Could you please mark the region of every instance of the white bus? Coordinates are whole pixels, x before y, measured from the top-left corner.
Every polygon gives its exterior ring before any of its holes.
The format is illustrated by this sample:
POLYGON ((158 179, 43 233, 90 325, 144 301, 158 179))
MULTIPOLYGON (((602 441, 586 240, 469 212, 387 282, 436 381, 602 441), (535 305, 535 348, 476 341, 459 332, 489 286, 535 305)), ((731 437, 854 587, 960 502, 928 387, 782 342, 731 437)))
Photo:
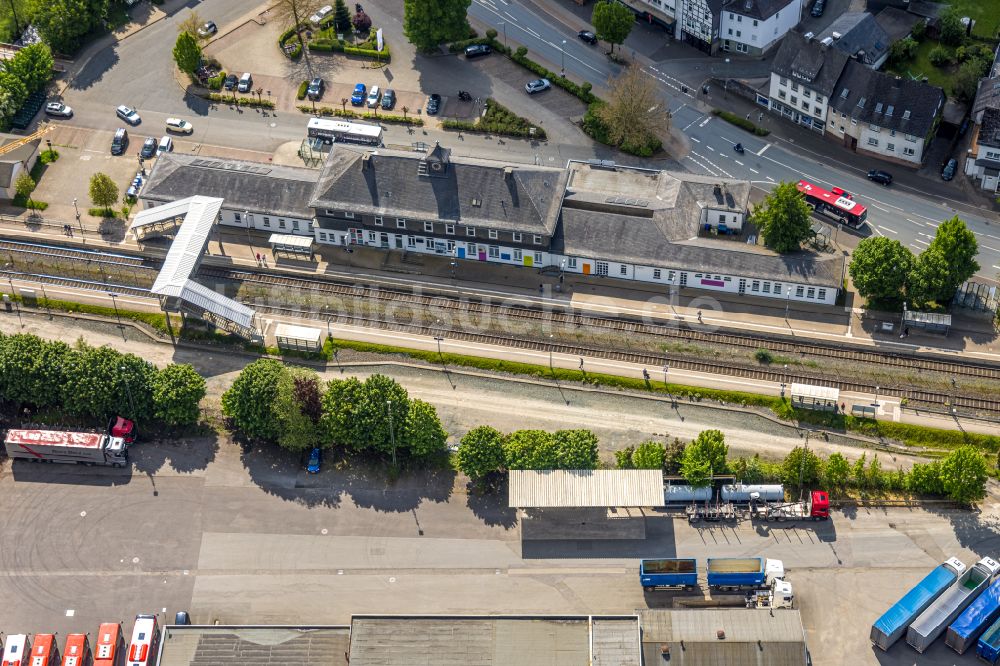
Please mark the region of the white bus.
POLYGON ((321 118, 311 118, 308 123, 307 130, 309 138, 319 138, 327 142, 346 142, 373 145, 378 146, 382 144, 382 128, 376 125, 321 118))

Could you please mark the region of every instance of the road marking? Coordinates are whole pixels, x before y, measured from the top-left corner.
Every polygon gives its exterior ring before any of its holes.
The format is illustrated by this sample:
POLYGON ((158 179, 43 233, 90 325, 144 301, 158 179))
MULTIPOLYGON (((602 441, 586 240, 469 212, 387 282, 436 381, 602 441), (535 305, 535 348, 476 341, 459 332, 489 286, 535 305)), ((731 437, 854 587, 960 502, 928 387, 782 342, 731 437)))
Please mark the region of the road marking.
POLYGON ((1000 270, 1000 266, 996 265, 993 265, 992 268, 999 270, 1000 270))
POLYGON ((693 120, 681 130, 685 133, 691 126, 695 124, 701 119, 700 115, 699 117, 693 120))
POLYGON ((713 147, 709 145, 705 147, 709 148, 708 149, 714 152, 716 152, 716 149, 713 147))
POLYGON ((701 140, 698 139, 694 137, 690 137, 690 140, 695 142, 697 143, 701 143, 701 140))
POLYGON ((691 152, 706 161, 711 167, 715 169, 722 174, 729 178, 733 178, 735 177, 717 164, 711 161, 708 157, 704 156, 693 151, 691 152))
POLYGON ((886 208, 878 204, 873 202, 869 202, 869 205, 885 212, 892 212, 886 208))
POLYGON ((737 160, 734 160, 735 163, 741 166, 743 166, 745 165, 741 162, 737 160))
POLYGON ((705 119, 705 120, 700 123, 699 127, 703 127, 710 121, 712 117, 710 116, 706 118, 705 119))
POLYGON ((518 22, 518 19, 508 12, 505 11, 504 13, 508 18, 511 22, 516 23, 518 22))
POLYGON ((898 234, 898 232, 894 230, 884 227, 880 225, 875 225, 880 229, 887 232, 894 234, 898 234))
POLYGON ((527 33, 539 39, 541 39, 539 34, 532 29, 530 28, 523 28, 527 33))
POLYGON ((1000 249, 985 245, 980 245, 980 247, 989 250, 996 252, 1000 252, 1000 249))
POLYGON ((773 183, 777 182, 770 176, 766 176, 766 179, 772 183, 773 183))
POLYGON ((929 243, 921 240, 919 239, 914 239, 913 242, 916 243, 923 244, 921 245, 929 246, 929 243))
POLYGON ((921 225, 922 223, 916 221, 909 218, 903 218, 907 221, 912 223, 916 225, 921 225))
POLYGON ((877 228, 873 226, 872 229, 875 234, 881 237, 884 237, 884 234, 881 233, 878 228, 877 228))
MULTIPOLYGON (((711 168, 694 157, 689 155, 684 158, 690 160, 713 176, 718 176, 719 174, 711 168)), ((692 154, 697 155, 697 152, 692 154)))
POLYGON ((761 150, 756 153, 758 156, 762 156, 764 152, 770 148, 772 144, 766 144, 761 150))
POLYGON ((755 170, 756 169, 750 168, 748 166, 749 171, 750 171, 755 174, 758 174, 759 176, 759 171, 755 170))

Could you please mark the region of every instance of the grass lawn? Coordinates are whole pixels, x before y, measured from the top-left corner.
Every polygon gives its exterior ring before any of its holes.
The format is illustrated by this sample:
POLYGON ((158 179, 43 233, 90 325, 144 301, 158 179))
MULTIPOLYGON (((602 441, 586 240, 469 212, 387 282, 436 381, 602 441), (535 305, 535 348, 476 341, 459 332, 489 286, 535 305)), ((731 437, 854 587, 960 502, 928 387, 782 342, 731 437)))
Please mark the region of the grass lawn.
POLYGON ((1000 28, 1000 3, 995 0, 951 0, 949 4, 960 12, 961 16, 968 16, 977 21, 973 31, 973 35, 993 40, 1000 28))
POLYGON ((950 94, 951 87, 950 80, 954 71, 954 66, 948 66, 942 69, 935 66, 929 61, 929 53, 940 44, 933 40, 926 39, 919 44, 915 56, 911 61, 897 67, 887 68, 892 72, 908 79, 915 77, 927 76, 929 84, 943 88, 946 94, 950 94))

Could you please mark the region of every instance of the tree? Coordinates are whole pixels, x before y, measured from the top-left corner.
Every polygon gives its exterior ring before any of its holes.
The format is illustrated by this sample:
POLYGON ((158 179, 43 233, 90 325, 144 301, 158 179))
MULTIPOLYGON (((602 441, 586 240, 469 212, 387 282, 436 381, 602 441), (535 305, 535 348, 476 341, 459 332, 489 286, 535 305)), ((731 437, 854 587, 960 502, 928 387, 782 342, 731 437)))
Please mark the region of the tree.
POLYGON ((981 268, 975 258, 978 253, 978 243, 973 233, 966 228, 965 222, 956 216, 939 224, 934 238, 917 260, 914 278, 920 299, 924 301, 935 301, 941 304, 950 302, 959 286, 974 275, 981 268))
POLYGON ((31 334, 18 334, 5 337, 0 348, 0 395, 16 406, 26 404, 41 409, 56 407, 62 404, 62 394, 68 360, 73 353, 68 345, 60 341, 50 342, 31 334))
POLYGON ((728 447, 725 443, 724 435, 720 430, 711 429, 700 432, 696 438, 685 447, 685 453, 692 448, 699 449, 699 455, 703 455, 711 465, 713 474, 725 473, 727 468, 726 459, 728 452, 728 447))
POLYGON ((822 462, 813 451, 797 445, 784 459, 781 468, 781 475, 782 481, 785 485, 797 488, 813 486, 817 483, 820 477, 822 462))
POLYGON ((302 29, 307 28, 309 24, 307 19, 321 6, 321 0, 277 0, 272 7, 279 18, 284 19, 286 24, 294 31, 299 44, 299 49, 305 62, 308 74, 308 78, 312 78, 313 74, 309 50, 306 46, 302 36, 302 29))
POLYGON ((322 413, 320 424, 324 436, 328 443, 353 448, 360 448, 365 433, 357 427, 360 419, 356 417, 357 406, 363 401, 364 385, 357 379, 352 377, 342 380, 333 380, 328 383, 327 388, 322 397, 322 413))
POLYGON ((76 50, 81 44, 84 36, 93 29, 102 26, 107 16, 108 0, 49 0, 37 3, 32 22, 44 40, 54 51, 69 54, 76 50))
POLYGON ((406 446, 410 455, 416 458, 428 458, 445 450, 448 434, 444 429, 434 406, 421 400, 414 399, 410 401, 405 424, 404 438, 406 446))
POLYGON ((372 19, 363 11, 361 11, 356 13, 352 20, 353 25, 355 30, 360 33, 365 33, 369 32, 372 26, 372 19))
POLYGON ((434 50, 443 42, 455 41, 467 38, 469 31, 467 12, 472 0, 404 0, 404 33, 410 42, 416 46, 419 51, 430 52, 434 50))
POLYGON ((90 178, 89 193, 92 202, 95 206, 106 209, 111 207, 118 201, 119 195, 119 190, 117 186, 111 178, 102 172, 98 172, 90 178))
POLYGON ((334 11, 333 24, 335 32, 339 34, 346 34, 350 32, 351 28, 351 17, 348 9, 345 0, 335 0, 334 11))
POLYGON ((221 401, 223 414, 231 420, 233 427, 251 440, 276 441, 280 433, 281 425, 275 407, 278 391, 278 382, 283 372, 283 366, 279 361, 272 359, 259 359, 244 368, 228 390, 223 395, 221 401))
POLYGON ((492 475, 502 472, 505 468, 504 435, 493 427, 483 425, 471 430, 463 436, 458 447, 457 458, 458 468, 475 482, 480 482, 492 475))
POLYGON ((184 33, 189 33, 192 37, 199 38, 199 29, 203 26, 205 22, 201 17, 197 10, 191 9, 185 17, 185 18, 177 23, 178 36, 184 33))
POLYGON ((314 372, 305 368, 283 366, 276 382, 276 395, 274 403, 274 412, 278 422, 277 444, 282 448, 293 451, 303 451, 321 444, 319 421, 319 376, 314 372))
POLYGON ((30 201, 30 196, 36 186, 34 179, 26 172, 22 172, 17 178, 15 182, 15 193, 26 201, 30 201))
POLYGON ((623 4, 609 0, 599 0, 594 7, 591 22, 595 29, 596 36, 600 39, 609 42, 613 53, 615 44, 621 45, 627 37, 631 30, 635 20, 635 16, 631 10, 623 4))
POLYGON ((394 446, 405 448, 404 431, 406 426, 410 402, 406 390, 386 375, 377 374, 369 377, 363 383, 353 378, 331 381, 322 399, 323 411, 320 423, 322 430, 330 441, 361 451, 371 451, 380 455, 391 454, 394 446))
POLYGON ((193 73, 197 68, 201 60, 202 51, 194 35, 186 31, 182 31, 177 37, 173 51, 173 56, 178 68, 187 73, 193 73))
POLYGON ((197 423, 200 413, 200 402, 206 394, 206 381, 190 364, 170 364, 154 373, 152 377, 152 395, 155 418, 169 426, 184 426, 197 423))
POLYGON ((988 476, 986 459, 978 450, 971 446, 966 445, 958 448, 940 461, 940 476, 942 488, 949 498, 956 502, 963 504, 969 504, 986 496, 986 483, 988 476))
POLYGON ((909 249, 896 240, 881 236, 871 236, 860 241, 853 254, 849 268, 849 272, 854 285, 860 295, 870 301, 897 301, 901 299, 914 265, 914 258, 909 249))
POLYGON ((918 43, 913 37, 907 37, 893 43, 890 48, 890 61, 894 64, 901 64, 906 62, 913 58, 918 47, 918 43))
POLYGON ((635 446, 629 446, 622 449, 615 451, 616 469, 636 469, 632 458, 635 450, 635 446))
POLYGON ((811 211, 803 196, 797 189, 794 183, 782 181, 775 186, 760 206, 755 206, 750 220, 759 228, 767 247, 779 253, 786 253, 799 250, 802 243, 813 235, 810 222, 811 211))
POLYGON ((16 75, 6 71, 0 71, 0 116, 7 118, 12 117, 26 100, 28 95, 28 90, 23 81, 16 75))
POLYGON ((658 442, 649 440, 641 443, 636 448, 632 458, 635 468, 640 469, 663 469, 664 465, 665 449, 664 445, 658 442))
POLYGON ((663 471, 668 474, 678 474, 680 471, 681 463, 686 445, 679 438, 675 438, 672 442, 665 447, 663 471))
POLYGON ((529 430, 525 429, 512 432, 505 437, 503 445, 505 460, 507 469, 556 469, 558 460, 556 449, 551 433, 541 430, 529 430))
POLYGON ((611 94, 606 103, 596 105, 596 114, 606 130, 608 142, 616 146, 628 146, 635 150, 654 143, 660 144, 660 136, 668 132, 670 125, 670 115, 668 106, 664 103, 654 79, 637 68, 630 68, 622 75, 610 82, 611 94))
POLYGON ((961 16, 957 10, 953 9, 949 9, 943 12, 939 19, 939 25, 940 41, 944 44, 951 46, 960 46, 966 37, 966 29, 961 20, 961 16))
POLYGON ((868 489, 868 479, 866 471, 866 464, 867 462, 866 453, 863 453, 862 456, 851 465, 851 480, 856 487, 863 490, 868 489))
POLYGON ((591 431, 583 429, 557 430, 553 435, 558 457, 557 468, 562 469, 593 469, 597 467, 599 462, 598 445, 599 441, 597 436, 591 431))
POLYGON ((988 59, 977 57, 972 57, 963 63, 953 78, 952 89, 953 96, 962 101, 969 102, 975 98, 977 92, 980 79, 987 75, 992 64, 992 58, 988 59))
POLYGON ((850 464, 844 456, 839 453, 832 453, 823 466, 823 482, 828 491, 833 492, 842 492, 846 487, 850 474, 850 464))
POLYGON ((936 461, 931 463, 915 463, 911 469, 908 480, 908 489, 912 492, 920 494, 925 494, 940 495, 944 493, 941 477, 941 463, 936 461))
POLYGON ((63 408, 71 415, 92 421, 103 422, 116 415, 121 415, 138 422, 151 420, 154 415, 152 389, 156 368, 149 362, 132 354, 123 354, 107 346, 95 347, 84 346, 67 357, 62 395, 63 408))
POLYGON ((54 63, 51 51, 48 45, 44 43, 38 43, 24 46, 11 58, 2 62, 3 69, 19 79, 23 83, 28 94, 42 90, 53 77, 53 67, 54 63))
POLYGON ((704 487, 710 484, 713 474, 713 469, 710 458, 704 448, 690 445, 685 448, 681 463, 681 467, 680 471, 687 483, 695 487, 704 487))

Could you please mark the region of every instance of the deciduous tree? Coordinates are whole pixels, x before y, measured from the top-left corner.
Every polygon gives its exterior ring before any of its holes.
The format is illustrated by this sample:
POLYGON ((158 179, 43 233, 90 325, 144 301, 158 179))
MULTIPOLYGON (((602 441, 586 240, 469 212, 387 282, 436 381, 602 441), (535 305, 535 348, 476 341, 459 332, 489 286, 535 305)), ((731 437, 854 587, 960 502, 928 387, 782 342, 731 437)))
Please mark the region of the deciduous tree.
POLYGON ((0 118, 10 118, 16 113, 27 98, 28 94, 27 88, 17 75, 4 71, 0 71, 0 118))
POLYGON ((404 435, 409 409, 409 400, 406 390, 395 381, 385 375, 375 374, 362 383, 354 379, 338 380, 331 381, 323 398, 323 414, 321 421, 323 431, 332 442, 347 446, 359 451, 367 450, 380 455, 392 454, 394 442, 398 452, 407 450, 404 435))
POLYGON ((177 38, 173 50, 173 55, 175 62, 180 70, 189 73, 193 73, 197 68, 201 59, 201 49, 194 34, 186 31, 181 31, 177 38))
POLYGON ((694 447, 689 445, 685 450, 681 463, 681 467, 680 471, 687 483, 695 487, 704 487, 710 484, 713 474, 713 470, 710 458, 702 447, 694 447))
POLYGON ((799 250, 802 243, 813 235, 810 222, 811 211, 803 196, 798 191, 794 183, 788 182, 779 182, 765 198, 761 205, 755 206, 750 220, 759 228, 767 247, 779 253, 786 253, 799 250))
POLYGON ((365 33, 369 32, 372 26, 372 20, 365 12, 361 11, 356 13, 352 20, 352 23, 356 32, 365 33))
POLYGON ((440 453, 445 450, 448 435, 443 426, 433 405, 421 400, 414 399, 409 402, 409 410, 406 417, 404 435, 404 439, 409 455, 418 459, 427 458, 440 453))
POLYGON ((37 43, 22 47, 12 58, 2 61, 3 69, 19 79, 23 83, 28 94, 43 89, 53 76, 53 59, 51 50, 46 43, 37 43))
POLYGON ((831 492, 841 492, 845 489, 850 476, 850 464, 844 456, 839 453, 832 453, 823 465, 823 482, 827 490, 831 492))
POLYGON ((637 446, 632 456, 632 461, 636 469, 663 469, 664 465, 665 449, 664 445, 656 441, 649 440, 641 443, 637 446))
POLYGON ((940 476, 942 488, 949 498, 961 504, 969 504, 977 500, 984 498, 986 494, 987 464, 982 454, 972 446, 961 446, 940 461, 940 476))
POLYGON ((542 430, 530 430, 526 429, 512 432, 506 436, 503 445, 507 469, 556 469, 558 460, 555 444, 551 434, 542 430))
POLYGON ((0 348, 0 395, 16 405, 27 404, 42 409, 61 406, 67 361, 73 353, 65 343, 57 341, 51 342, 30 334, 18 334, 5 337, 0 348))
POLYGON ((32 22, 44 40, 54 51, 70 55, 82 44, 84 36, 94 29, 102 26, 107 16, 108 0, 49 0, 36 4, 32 22))
POLYGON ((622 75, 610 82, 611 92, 607 102, 595 105, 595 113, 605 128, 608 142, 615 146, 630 147, 636 150, 651 144, 659 145, 660 137, 669 131, 670 123, 669 109, 661 97, 659 89, 654 80, 638 68, 630 68, 622 75))
POLYGON ((30 196, 36 187, 36 183, 29 173, 22 172, 15 181, 15 191, 17 195, 27 201, 30 200, 30 196))
POLYGON ((200 402, 206 394, 206 381, 190 364, 171 364, 153 373, 152 378, 152 394, 155 418, 169 426, 182 426, 191 425, 197 422, 200 414, 200 402))
POLYGON ((62 403, 67 412, 75 416, 99 422, 103 422, 115 415, 121 415, 138 422, 149 421, 153 416, 152 387, 156 369, 152 364, 132 354, 123 354, 107 346, 97 347, 84 346, 68 357, 65 366, 62 403))
POLYGON ((635 16, 631 10, 623 4, 609 0, 599 0, 595 5, 592 15, 591 22, 594 27, 596 36, 600 39, 610 43, 613 51, 615 45, 621 45, 629 34, 635 21, 635 16))
POLYGON ((280 447, 293 451, 303 451, 320 445, 321 441, 317 410, 319 397, 318 385, 319 379, 315 372, 299 367, 286 367, 278 375, 274 411, 279 423, 277 443, 280 447))
POLYGON ((616 469, 634 469, 635 467, 632 457, 635 451, 635 446, 629 446, 615 451, 616 469))
POLYGON ((966 29, 962 22, 960 13, 956 9, 950 8, 941 14, 938 24, 941 42, 950 46, 959 46, 966 39, 966 29))
POLYGON ((818 482, 822 469, 822 462, 813 451, 803 447, 794 447, 783 460, 781 469, 782 483, 796 488, 812 486, 818 482))
POLYGON ((672 442, 665 447, 664 462, 664 472, 668 474, 679 474, 681 463, 686 444, 677 438, 674 438, 672 442))
POLYGON ((467 12, 472 0, 404 0, 404 33, 410 42, 423 52, 436 50, 441 43, 460 40, 468 37, 469 28, 467 18, 467 12))
POLYGON ((294 29, 307 70, 309 79, 313 76, 310 54, 302 35, 303 30, 308 26, 308 18, 322 5, 322 0, 277 0, 273 6, 276 15, 286 23, 290 29, 294 29))
POLYGON ((966 228, 965 222, 956 216, 943 222, 939 225, 934 238, 929 245, 918 257, 914 272, 914 280, 917 298, 925 302, 934 301, 941 304, 949 303, 960 285, 974 275, 981 268, 975 258, 978 253, 978 243, 973 233, 966 228))
POLYGON ((275 407, 278 391, 278 382, 283 370, 282 363, 273 359, 260 359, 245 367, 230 387, 223 395, 221 401, 223 414, 231 419, 233 426, 251 440, 276 441, 280 433, 280 422, 275 407))
POLYGON ((501 432, 489 426, 480 426, 470 431, 461 439, 457 454, 457 460, 458 468, 475 482, 482 482, 492 475, 499 473, 505 469, 504 436, 501 432))
POLYGON ((728 452, 728 447, 725 443, 724 433, 714 428, 700 432, 694 440, 685 447, 685 452, 693 447, 698 450, 699 454, 705 457, 711 466, 714 474, 726 473, 727 468, 726 459, 728 452))
POLYGON ((854 252, 848 269, 854 285, 860 295, 870 301, 900 301, 904 296, 904 291, 913 268, 914 262, 913 254, 897 240, 882 236, 872 236, 861 240, 854 252))
POLYGON ((599 463, 598 446, 598 438, 593 432, 583 429, 557 430, 553 435, 553 439, 557 452, 557 469, 595 469, 599 463))
POLYGON ((205 22, 201 17, 197 10, 191 9, 182 20, 177 23, 178 35, 183 34, 185 31, 197 39, 199 37, 198 32, 205 22))
POLYGON ((89 193, 92 202, 95 206, 103 208, 110 208, 118 201, 119 195, 119 190, 117 186, 111 178, 102 172, 98 172, 90 178, 89 193))

